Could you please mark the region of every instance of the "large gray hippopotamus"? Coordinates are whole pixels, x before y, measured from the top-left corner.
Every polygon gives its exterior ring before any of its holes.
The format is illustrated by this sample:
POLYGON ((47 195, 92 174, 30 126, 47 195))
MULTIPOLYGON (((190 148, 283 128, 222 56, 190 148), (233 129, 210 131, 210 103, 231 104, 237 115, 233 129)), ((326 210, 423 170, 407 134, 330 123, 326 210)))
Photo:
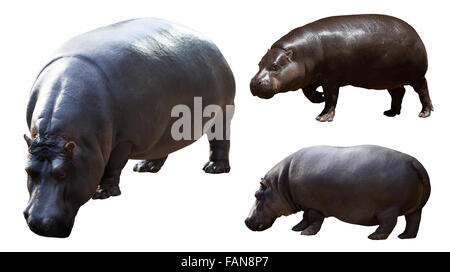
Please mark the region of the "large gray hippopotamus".
POLYGON ((425 75, 428 67, 427 55, 424 45, 416 31, 404 21, 393 17, 382 15, 351 15, 325 18, 295 29, 290 32, 272 45, 259 64, 259 71, 251 81, 250 86, 252 94, 261 98, 268 99, 278 93, 297 90, 301 88, 306 97, 313 103, 325 103, 324 109, 316 119, 322 122, 333 120, 340 87, 348 85, 376 90, 387 89, 392 99, 391 108, 383 113, 387 116, 393 117, 400 114, 402 101, 405 91, 404 85, 411 85, 418 94, 422 105, 422 109, 419 116, 424 118, 430 116, 433 106, 430 99, 425 75), (315 90, 322 85, 323 93, 315 90))
POLYGON ((28 187, 30 199, 24 215, 31 230, 41 236, 66 237, 70 234, 78 209, 91 198, 103 198, 120 195, 119 182, 121 171, 129 159, 142 159, 133 169, 139 172, 158 172, 169 154, 192 143, 203 134, 204 130, 187 132, 199 136, 191 138, 175 139, 172 134, 172 125, 179 120, 173 117, 172 109, 178 105, 201 114, 203 109, 194 109, 196 99, 200 99, 201 106, 216 105, 224 114, 209 114, 210 118, 200 118, 200 125, 213 124, 226 126, 219 130, 223 135, 208 137, 210 145, 210 157, 203 170, 208 173, 221 173, 230 171, 228 158, 229 148, 228 128, 231 117, 232 110, 235 93, 235 81, 229 66, 219 50, 212 42, 186 27, 160 19, 147 18, 125 21, 95 30, 76 37, 64 44, 41 71, 32 88, 26 115, 31 137, 25 136, 29 152, 26 170, 28 174, 28 187))
POLYGON ((349 223, 369 226, 379 225, 375 232, 368 237, 372 240, 386 239, 390 234, 396 225, 398 216, 406 216, 406 230, 398 237, 403 239, 416 237, 419 227, 422 209, 428 200, 430 193, 430 182, 427 172, 418 160, 406 154, 386 148, 377 146, 336 147, 324 146, 316 146, 303 149, 291 155, 279 163, 268 172, 262 180, 260 189, 255 194, 256 202, 245 222, 252 231, 262 231, 271 227, 275 220, 282 215, 289 215, 303 210, 303 220, 292 229, 296 231, 302 231, 302 235, 315 235, 320 229, 325 217, 332 216, 349 223))

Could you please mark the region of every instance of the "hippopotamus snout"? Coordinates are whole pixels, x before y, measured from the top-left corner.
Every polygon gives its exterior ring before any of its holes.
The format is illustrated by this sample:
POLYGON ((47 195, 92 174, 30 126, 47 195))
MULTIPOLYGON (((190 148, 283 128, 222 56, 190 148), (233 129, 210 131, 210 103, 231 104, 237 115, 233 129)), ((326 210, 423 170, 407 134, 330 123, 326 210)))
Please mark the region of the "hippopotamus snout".
POLYGON ((246 226, 251 230, 254 231, 262 231, 263 227, 261 224, 259 224, 253 219, 249 217, 245 221, 246 226))
POLYGON ((254 231, 263 231, 269 228, 273 225, 273 221, 272 223, 265 224, 260 222, 253 217, 248 217, 245 221, 246 226, 251 230, 254 231))
POLYGON ((37 189, 32 192, 31 197, 26 208, 23 213, 26 221, 30 229, 35 233, 42 236, 64 238, 69 236, 71 232, 74 223, 74 219, 76 214, 69 204, 63 201, 63 199, 58 192, 60 190, 50 191, 46 184, 41 184, 39 190, 37 189))
POLYGON ((64 218, 56 216, 41 216, 29 215, 28 211, 24 211, 24 216, 30 229, 35 233, 41 236, 52 237, 64 238, 70 235, 73 224, 73 220, 68 220, 64 218))
POLYGON ((264 213, 265 211, 265 205, 261 205, 261 203, 257 202, 256 202, 245 221, 246 226, 251 230, 254 231, 263 231, 271 227, 275 221, 275 219, 272 220, 271 216, 266 216, 268 215, 264 213))
POLYGON ((274 91, 272 85, 273 85, 269 77, 264 77, 256 76, 251 80, 250 85, 251 94, 252 93, 254 97, 255 96, 266 99, 273 97, 276 91, 274 91))
POLYGON ((248 217, 245 221, 246 226, 247 226, 250 230, 255 231, 257 230, 257 226, 253 223, 255 222, 253 221, 249 218, 248 217))

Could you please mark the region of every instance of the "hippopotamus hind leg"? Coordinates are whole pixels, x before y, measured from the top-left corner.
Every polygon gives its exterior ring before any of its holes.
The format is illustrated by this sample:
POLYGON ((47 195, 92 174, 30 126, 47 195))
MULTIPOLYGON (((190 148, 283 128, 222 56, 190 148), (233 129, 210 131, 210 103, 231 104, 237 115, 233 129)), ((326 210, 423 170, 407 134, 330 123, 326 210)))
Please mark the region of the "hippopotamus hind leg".
POLYGON ((430 98, 426 78, 422 78, 422 79, 414 83, 412 86, 417 93, 418 93, 422 106, 422 110, 419 115, 419 117, 424 118, 429 117, 431 113, 434 109, 430 98))
POLYGON ((309 226, 304 230, 301 233, 301 235, 308 235, 306 236, 316 235, 320 230, 324 220, 324 216, 319 212, 314 210, 309 210, 305 211, 306 215, 307 222, 309 222, 309 226))
POLYGON ((162 158, 151 160, 143 160, 139 162, 134 166, 133 171, 138 172, 150 172, 155 173, 159 171, 164 164, 168 156, 162 158))
POLYGON ((216 174, 223 173, 227 173, 230 171, 229 158, 229 154, 230 140, 219 140, 213 139, 209 141, 210 147, 210 153, 209 160, 202 169, 207 173, 216 174))
POLYGON ((119 196, 121 193, 119 186, 120 179, 120 175, 128 160, 132 147, 131 143, 122 143, 117 146, 112 152, 109 159, 107 166, 106 165, 104 173, 96 191, 92 197, 92 199, 105 199, 111 196, 119 196))
MULTIPOLYGON (((208 137, 210 149, 209 161, 204 165, 203 170, 207 173, 214 174, 227 173, 230 171, 229 158, 230 141, 229 136, 229 131, 231 120, 232 115, 230 116, 225 116, 221 123, 223 127, 222 128, 222 132, 218 134, 221 138, 217 138, 215 134, 211 132, 214 126, 207 130, 206 133, 208 137)), ((231 113, 226 112, 225 115, 226 115, 231 113)))
POLYGON ((406 221, 406 227, 404 232, 398 236, 401 239, 409 239, 414 238, 416 237, 418 232, 421 219, 421 209, 409 214, 405 215, 406 221))
POLYGON ((377 214, 377 218, 379 225, 375 232, 368 236, 369 239, 376 240, 383 240, 388 238, 388 237, 395 227, 397 223, 397 218, 398 214, 396 210, 391 210, 385 212, 378 215, 377 214))
POLYGON ((391 104, 391 109, 384 112, 384 116, 385 115, 389 117, 393 117, 397 115, 400 115, 402 102, 405 92, 405 88, 403 87, 399 87, 401 88, 389 89, 388 91, 392 99, 391 104))
POLYGON ((316 117, 316 121, 317 120, 321 122, 329 122, 333 121, 335 113, 335 108, 337 103, 339 92, 339 87, 337 86, 323 86, 324 90, 325 101, 325 105, 324 109, 319 116, 316 117))

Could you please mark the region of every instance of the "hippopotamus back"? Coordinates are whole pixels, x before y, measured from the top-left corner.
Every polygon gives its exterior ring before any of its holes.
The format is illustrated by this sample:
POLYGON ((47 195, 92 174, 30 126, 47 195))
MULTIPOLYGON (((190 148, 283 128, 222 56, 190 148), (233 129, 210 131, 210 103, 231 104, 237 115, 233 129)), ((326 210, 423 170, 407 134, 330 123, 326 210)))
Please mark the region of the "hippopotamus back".
POLYGON ((389 16, 372 14, 374 15, 355 15, 330 17, 319 20, 293 30, 272 45, 272 48, 297 48, 305 58, 315 59, 315 70, 327 76, 327 81, 338 81, 340 86, 351 85, 359 87, 374 89, 387 89, 401 85, 413 84, 415 80, 424 76, 428 66, 427 55, 424 44, 415 30, 407 23, 400 19, 389 16), (411 78, 409 82, 404 81, 411 78))
POLYGON ((185 146, 192 141, 174 141, 170 134, 171 126, 176 119, 171 117, 171 111, 174 106, 181 104, 193 109, 194 103, 193 97, 202 97, 203 104, 216 104, 222 107, 233 104, 235 87, 233 75, 226 61, 219 50, 213 43, 196 32, 184 26, 161 19, 145 18, 129 20, 97 29, 75 37, 61 46, 43 70, 44 71, 60 60, 74 58, 95 67, 102 76, 108 89, 102 99, 109 99, 113 120, 120 132, 115 133, 136 144, 133 158, 158 158, 185 146))

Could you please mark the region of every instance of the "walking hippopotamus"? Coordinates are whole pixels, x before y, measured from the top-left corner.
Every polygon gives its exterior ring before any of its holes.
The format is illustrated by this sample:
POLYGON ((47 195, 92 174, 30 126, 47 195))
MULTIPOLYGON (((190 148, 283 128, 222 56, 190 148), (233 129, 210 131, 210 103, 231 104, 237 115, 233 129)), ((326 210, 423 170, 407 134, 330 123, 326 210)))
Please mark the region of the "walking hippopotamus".
POLYGON ((387 238, 396 225, 398 216, 406 216, 406 230, 398 237, 403 239, 416 237, 421 219, 421 212, 430 195, 430 181, 426 171, 419 161, 409 155, 383 147, 373 146, 340 147, 320 146, 315 146, 303 149, 291 155, 279 163, 268 172, 262 180, 260 189, 255 193, 256 201, 245 223, 252 231, 262 231, 270 228, 276 219, 283 215, 289 215, 303 210, 303 220, 292 229, 296 231, 302 231, 302 235, 314 235, 318 233, 325 218, 333 216, 345 222, 367 226, 380 225, 368 238, 376 240, 387 238))
MULTIPOLYGON (((32 138, 25 136, 29 152, 26 170, 28 174, 28 187, 30 199, 24 215, 31 230, 41 236, 66 237, 70 234, 78 209, 91 198, 100 199, 120 195, 119 182, 121 172, 129 158, 145 160, 136 165, 134 170, 140 172, 157 172, 171 153, 192 143, 198 138, 174 139, 171 127, 177 120, 172 117, 172 109, 179 104, 193 110, 194 100, 200 98, 203 106, 215 105, 225 113, 230 113, 227 106, 234 107, 235 83, 233 75, 226 61, 217 47, 211 42, 187 27, 160 19, 145 18, 131 20, 104 27, 73 38, 61 47, 39 74, 32 88, 26 116, 32 138)), ((213 131, 207 130, 210 147, 210 157, 203 170, 208 173, 223 173, 229 171, 229 139, 226 131, 220 128, 224 137, 210 137, 213 131)), ((228 128, 231 116, 226 117, 215 115, 211 118, 200 118, 200 125, 210 124, 214 120, 228 128)), ((206 131, 201 129, 199 137, 206 131)))
POLYGON ((301 89, 307 98, 314 103, 326 102, 324 109, 316 119, 321 122, 333 121, 340 87, 348 85, 376 90, 387 89, 392 99, 391 108, 383 113, 387 116, 392 117, 400 114, 402 101, 405 91, 404 85, 411 85, 418 94, 423 108, 418 117, 429 117, 433 107, 429 94, 425 76, 428 66, 427 55, 424 45, 416 31, 404 21, 393 17, 382 15, 351 15, 325 18, 295 29, 274 43, 259 63, 259 71, 251 81, 250 86, 252 94, 261 98, 268 99, 279 93, 301 89), (315 90, 322 85, 323 93, 315 90))

